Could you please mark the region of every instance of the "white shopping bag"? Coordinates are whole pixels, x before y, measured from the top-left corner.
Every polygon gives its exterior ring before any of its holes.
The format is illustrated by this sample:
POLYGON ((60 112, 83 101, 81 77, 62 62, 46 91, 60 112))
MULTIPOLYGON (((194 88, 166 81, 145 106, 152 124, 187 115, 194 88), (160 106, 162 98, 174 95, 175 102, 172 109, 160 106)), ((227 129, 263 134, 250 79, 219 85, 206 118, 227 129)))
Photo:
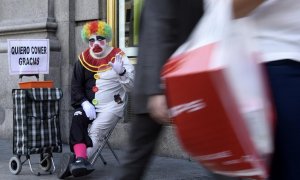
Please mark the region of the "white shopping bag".
POLYGON ((232 20, 231 13, 231 0, 219 0, 211 3, 207 8, 207 12, 199 23, 186 43, 181 46, 172 56, 163 69, 162 76, 165 83, 169 109, 176 125, 179 139, 186 150, 203 165, 215 172, 226 175, 240 177, 248 177, 258 179, 265 179, 268 175, 268 162, 267 158, 272 152, 272 138, 273 114, 267 88, 267 84, 264 75, 262 64, 260 64, 260 57, 251 37, 254 29, 251 23, 245 19, 232 20))

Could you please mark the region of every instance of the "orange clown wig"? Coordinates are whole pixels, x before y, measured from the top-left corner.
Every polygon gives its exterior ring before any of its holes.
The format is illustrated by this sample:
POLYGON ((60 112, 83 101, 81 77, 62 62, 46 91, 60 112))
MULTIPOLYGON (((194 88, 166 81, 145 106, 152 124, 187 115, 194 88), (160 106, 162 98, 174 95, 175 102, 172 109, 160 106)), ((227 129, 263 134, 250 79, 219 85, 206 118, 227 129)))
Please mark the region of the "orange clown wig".
POLYGON ((108 42, 110 42, 112 38, 112 32, 111 28, 108 24, 103 21, 97 21, 97 20, 95 21, 87 22, 83 27, 81 32, 81 36, 84 42, 88 42, 89 39, 91 35, 98 35, 103 37, 107 39, 105 40, 108 42))

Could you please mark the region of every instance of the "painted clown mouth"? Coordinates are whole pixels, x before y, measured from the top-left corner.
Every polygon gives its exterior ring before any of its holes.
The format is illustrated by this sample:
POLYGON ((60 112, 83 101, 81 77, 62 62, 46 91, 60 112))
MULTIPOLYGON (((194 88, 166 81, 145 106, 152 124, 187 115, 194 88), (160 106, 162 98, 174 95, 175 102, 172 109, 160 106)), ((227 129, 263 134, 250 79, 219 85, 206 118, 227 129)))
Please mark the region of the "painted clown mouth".
POLYGON ((103 49, 99 46, 97 45, 92 49, 94 53, 98 53, 102 52, 103 49))

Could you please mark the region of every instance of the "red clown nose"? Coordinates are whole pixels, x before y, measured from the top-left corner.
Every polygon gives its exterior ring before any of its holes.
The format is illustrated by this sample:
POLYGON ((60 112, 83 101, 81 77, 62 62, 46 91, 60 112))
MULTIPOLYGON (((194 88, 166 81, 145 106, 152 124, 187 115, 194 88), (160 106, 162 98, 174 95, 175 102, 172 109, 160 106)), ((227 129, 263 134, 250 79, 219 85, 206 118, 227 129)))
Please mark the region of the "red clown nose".
POLYGON ((93 50, 94 53, 97 53, 102 52, 103 49, 98 45, 95 45, 92 50, 93 50))

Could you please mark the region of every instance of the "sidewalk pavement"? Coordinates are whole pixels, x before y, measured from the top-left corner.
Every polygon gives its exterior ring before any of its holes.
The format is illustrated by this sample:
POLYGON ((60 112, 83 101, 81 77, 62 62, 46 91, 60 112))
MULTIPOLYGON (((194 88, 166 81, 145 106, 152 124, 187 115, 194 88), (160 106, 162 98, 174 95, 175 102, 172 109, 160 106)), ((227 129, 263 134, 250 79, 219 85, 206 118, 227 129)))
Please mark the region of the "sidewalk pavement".
MULTIPOLYGON (((153 160, 150 166, 144 179, 142 180, 232 180, 232 178, 226 178, 219 176, 210 174, 208 171, 195 162, 187 160, 170 158, 166 157, 154 156, 153 160)), ((34 175, 30 170, 29 165, 27 160, 24 164, 23 163, 21 172, 17 175, 13 175, 9 170, 9 161, 12 156, 13 158, 12 147, 12 140, 0 139, 0 180, 24 180, 28 179, 35 180, 48 180, 57 179, 55 171, 54 174, 50 174, 38 176, 34 175)), ((78 178, 66 178, 69 179, 106 180, 110 179, 110 174, 112 174, 114 169, 118 164, 116 160, 113 156, 109 149, 104 149, 102 153, 103 157, 107 161, 107 165, 103 164, 100 158, 96 161, 95 166, 95 171, 91 174, 87 176, 78 178)), ((60 161, 61 153, 53 153, 54 161, 56 168, 57 168, 60 161)), ((39 156, 38 154, 34 154, 30 156, 31 158, 31 163, 38 163, 39 156)), ((122 162, 122 157, 124 154, 124 152, 120 150, 114 150, 122 162)), ((69 152, 69 148, 68 145, 63 145, 63 152, 69 152)), ((38 168, 38 164, 34 164, 33 166, 35 170, 43 172, 38 168)), ((25 159, 23 155, 21 160, 25 159)))

